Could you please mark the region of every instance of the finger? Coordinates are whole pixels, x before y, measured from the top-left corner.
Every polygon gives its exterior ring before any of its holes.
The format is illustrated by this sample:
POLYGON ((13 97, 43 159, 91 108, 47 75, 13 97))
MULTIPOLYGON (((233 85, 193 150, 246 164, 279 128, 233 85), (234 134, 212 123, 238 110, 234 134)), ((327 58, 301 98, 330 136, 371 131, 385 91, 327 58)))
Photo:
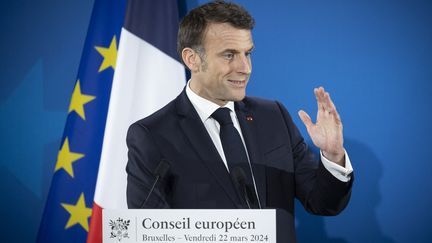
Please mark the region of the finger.
POLYGON ((312 121, 310 117, 305 111, 301 110, 298 113, 299 116, 302 121, 306 127, 307 128, 311 127, 313 125, 312 121))
POLYGON ((318 111, 323 111, 324 109, 323 99, 322 92, 322 87, 318 87, 320 88, 315 88, 314 91, 315 96, 317 100, 317 105, 318 111))
POLYGON ((326 103, 327 101, 327 106, 331 107, 330 108, 331 113, 334 117, 337 123, 340 124, 341 124, 341 121, 340 116, 333 101, 332 100, 329 93, 327 93, 327 97, 328 96, 326 103))
POLYGON ((324 88, 322 87, 320 87, 322 91, 322 100, 324 108, 326 112, 331 113, 336 109, 331 99, 329 92, 326 92, 324 88))
POLYGON ((342 123, 342 122, 339 114, 336 110, 335 115, 336 124, 341 125, 342 123))
POLYGON ((332 112, 334 109, 334 105, 332 103, 330 96, 328 92, 324 92, 324 96, 323 101, 325 110, 329 112, 332 112))
POLYGON ((320 87, 321 95, 321 100, 323 108, 326 111, 328 111, 329 107, 328 108, 328 104, 327 102, 328 98, 327 94, 328 94, 324 89, 323 87, 320 87))
POLYGON ((334 112, 337 113, 337 110, 335 105, 332 99, 331 98, 329 94, 329 98, 328 101, 329 105, 334 112))
POLYGON ((325 91, 324 87, 320 86, 318 90, 319 91, 320 99, 325 110, 328 110, 329 109, 328 102, 329 95, 328 92, 325 91))

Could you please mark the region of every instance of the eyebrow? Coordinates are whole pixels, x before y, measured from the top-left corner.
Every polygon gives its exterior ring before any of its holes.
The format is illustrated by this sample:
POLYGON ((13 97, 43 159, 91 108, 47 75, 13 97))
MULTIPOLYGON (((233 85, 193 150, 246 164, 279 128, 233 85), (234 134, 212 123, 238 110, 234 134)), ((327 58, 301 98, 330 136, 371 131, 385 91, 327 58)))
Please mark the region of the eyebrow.
MULTIPOLYGON (((226 52, 239 53, 240 53, 238 50, 234 49, 225 49, 219 53, 221 53, 221 54, 226 52)), ((248 50, 245 52, 252 52, 254 48, 254 46, 253 46, 248 50)))

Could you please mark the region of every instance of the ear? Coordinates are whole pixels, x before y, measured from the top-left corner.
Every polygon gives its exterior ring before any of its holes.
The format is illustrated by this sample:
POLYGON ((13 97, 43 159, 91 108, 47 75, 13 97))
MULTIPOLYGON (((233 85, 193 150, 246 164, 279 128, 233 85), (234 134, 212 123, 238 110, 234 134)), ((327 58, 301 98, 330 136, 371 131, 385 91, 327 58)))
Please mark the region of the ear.
POLYGON ((182 59, 183 61, 190 70, 192 72, 198 72, 200 68, 201 63, 201 59, 199 57, 198 53, 191 48, 184 48, 182 51, 182 59))

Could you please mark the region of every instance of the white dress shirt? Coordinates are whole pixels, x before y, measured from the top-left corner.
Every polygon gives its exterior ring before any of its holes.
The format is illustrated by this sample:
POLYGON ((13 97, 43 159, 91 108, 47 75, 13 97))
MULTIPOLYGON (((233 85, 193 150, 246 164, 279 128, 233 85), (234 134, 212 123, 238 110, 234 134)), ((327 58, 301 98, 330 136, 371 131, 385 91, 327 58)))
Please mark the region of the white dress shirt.
MULTIPOLYGON (((228 167, 219 134, 220 130, 220 126, 218 122, 211 117, 212 113, 216 111, 220 106, 200 96, 193 92, 189 86, 191 81, 189 81, 186 88, 186 93, 193 106, 198 114, 213 142, 227 169, 228 167)), ((324 157, 321 150, 320 154, 322 163, 327 170, 334 176, 341 181, 346 182, 350 180, 352 171, 353 171, 348 155, 345 150, 345 168, 335 163, 330 161, 324 157)), ((239 123, 235 111, 234 106, 234 102, 230 101, 223 107, 229 108, 231 110, 230 114, 235 128, 238 130, 244 146, 246 151, 247 156, 249 156, 247 150, 239 123)))

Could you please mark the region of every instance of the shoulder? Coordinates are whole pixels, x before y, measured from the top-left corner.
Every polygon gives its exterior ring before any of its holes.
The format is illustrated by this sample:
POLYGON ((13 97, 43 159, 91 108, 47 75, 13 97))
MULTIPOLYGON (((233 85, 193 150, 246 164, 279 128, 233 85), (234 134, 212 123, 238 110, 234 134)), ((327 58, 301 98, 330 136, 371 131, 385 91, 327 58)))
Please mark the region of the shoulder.
POLYGON ((282 103, 276 100, 265 99, 263 98, 250 96, 246 96, 240 104, 239 106, 241 106, 245 108, 243 109, 262 112, 279 113, 288 113, 288 112, 282 103))
POLYGON ((154 129, 164 125, 165 124, 175 119, 177 115, 176 114, 176 102, 177 98, 165 105, 165 106, 146 117, 134 122, 131 126, 130 124, 130 129, 154 129))
POLYGON ((292 117, 288 111, 282 103, 276 100, 272 100, 255 97, 248 96, 241 102, 239 102, 239 108, 245 112, 253 114, 258 118, 263 121, 267 124, 272 124, 272 126, 276 124, 280 124, 290 128, 291 129, 296 127, 293 121, 292 117))

